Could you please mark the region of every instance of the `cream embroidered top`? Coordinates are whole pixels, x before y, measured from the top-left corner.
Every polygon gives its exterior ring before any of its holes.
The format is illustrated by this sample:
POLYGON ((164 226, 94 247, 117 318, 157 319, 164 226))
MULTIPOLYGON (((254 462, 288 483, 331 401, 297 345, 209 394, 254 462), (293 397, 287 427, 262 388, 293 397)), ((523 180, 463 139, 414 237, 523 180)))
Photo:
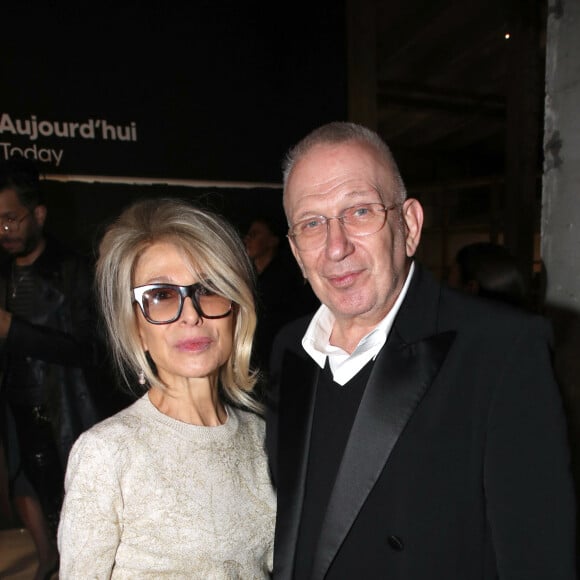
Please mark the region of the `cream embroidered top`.
POLYGON ((59 578, 63 580, 160 578, 218 580, 267 578, 272 566, 275 508, 275 495, 271 485, 263 446, 264 421, 255 415, 228 407, 228 419, 224 425, 215 427, 195 426, 178 421, 159 412, 145 395, 126 409, 98 424, 80 436, 70 453, 65 484, 66 492, 58 534, 58 543, 61 559, 59 578))

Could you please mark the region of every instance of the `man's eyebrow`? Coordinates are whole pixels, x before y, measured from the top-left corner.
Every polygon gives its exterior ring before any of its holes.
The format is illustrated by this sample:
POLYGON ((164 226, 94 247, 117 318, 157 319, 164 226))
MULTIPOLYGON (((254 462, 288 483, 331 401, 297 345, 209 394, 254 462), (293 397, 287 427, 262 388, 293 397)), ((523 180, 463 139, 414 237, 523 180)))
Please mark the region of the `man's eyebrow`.
MULTIPOLYGON (((365 203, 383 203, 382 197, 380 191, 373 187, 366 189, 356 189, 345 194, 343 200, 347 203, 343 209, 346 209, 352 206, 348 204, 355 204, 362 198, 369 194, 378 196, 378 201, 365 201, 365 203)), ((305 217, 311 216, 324 215, 319 211, 305 208, 297 214, 297 221, 301 221, 305 217)))

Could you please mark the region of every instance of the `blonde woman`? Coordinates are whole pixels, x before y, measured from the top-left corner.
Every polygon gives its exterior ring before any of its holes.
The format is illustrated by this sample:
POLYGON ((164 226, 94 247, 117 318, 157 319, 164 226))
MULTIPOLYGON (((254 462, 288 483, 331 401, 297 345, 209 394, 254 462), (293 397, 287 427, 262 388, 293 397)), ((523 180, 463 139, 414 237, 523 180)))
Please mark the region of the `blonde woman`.
POLYGON ((66 477, 66 492, 58 535, 61 579, 112 578, 267 578, 271 572, 275 511, 275 501, 263 448, 264 424, 252 393, 255 380, 249 362, 256 319, 253 296, 253 271, 237 232, 222 218, 177 199, 139 201, 127 209, 104 235, 97 267, 97 284, 101 307, 117 367, 126 381, 145 390, 133 405, 82 434, 71 452, 66 477))

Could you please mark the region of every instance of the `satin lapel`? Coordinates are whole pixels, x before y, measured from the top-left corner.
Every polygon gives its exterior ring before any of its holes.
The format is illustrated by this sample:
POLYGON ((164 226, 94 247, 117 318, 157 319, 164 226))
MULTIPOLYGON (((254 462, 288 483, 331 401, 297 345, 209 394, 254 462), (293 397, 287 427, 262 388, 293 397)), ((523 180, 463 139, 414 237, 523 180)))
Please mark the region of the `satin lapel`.
POLYGON ((394 331, 376 361, 360 404, 337 476, 322 529, 313 567, 312 580, 321 580, 324 576, 388 459, 392 450, 417 406, 434 379, 453 341, 455 333, 448 332, 434 336, 410 345, 404 344, 394 331))
POLYGON ((295 550, 304 496, 308 454, 310 442, 316 387, 320 369, 311 359, 306 360, 289 352, 284 362, 280 390, 279 419, 279 441, 277 453, 278 477, 278 493, 274 577, 283 580, 292 578, 295 550))

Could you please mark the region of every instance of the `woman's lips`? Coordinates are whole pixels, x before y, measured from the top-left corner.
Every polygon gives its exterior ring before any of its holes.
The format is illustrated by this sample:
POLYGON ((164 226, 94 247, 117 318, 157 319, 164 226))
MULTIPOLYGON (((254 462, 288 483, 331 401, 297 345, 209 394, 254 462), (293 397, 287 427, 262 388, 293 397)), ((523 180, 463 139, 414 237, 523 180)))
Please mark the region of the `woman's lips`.
POLYGON ((198 337, 200 338, 190 339, 180 341, 175 345, 178 350, 189 352, 199 352, 207 349, 212 343, 212 339, 208 337, 198 337))

